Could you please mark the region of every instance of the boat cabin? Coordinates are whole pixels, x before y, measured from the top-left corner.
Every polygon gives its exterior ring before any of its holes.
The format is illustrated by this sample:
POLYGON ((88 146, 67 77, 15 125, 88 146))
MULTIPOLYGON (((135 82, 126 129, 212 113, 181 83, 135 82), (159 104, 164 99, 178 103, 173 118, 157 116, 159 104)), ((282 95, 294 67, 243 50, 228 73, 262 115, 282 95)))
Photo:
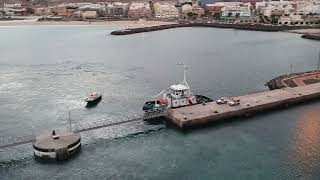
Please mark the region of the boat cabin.
POLYGON ((189 86, 188 87, 187 83, 180 83, 182 84, 178 84, 170 86, 170 91, 165 95, 168 103, 168 107, 173 108, 175 108, 189 105, 194 104, 196 104, 196 97, 191 94, 189 86))
POLYGON ((204 96, 200 96, 195 96, 191 93, 190 88, 186 80, 186 73, 187 67, 183 64, 181 65, 184 65, 184 75, 183 80, 181 83, 172 85, 170 86, 169 90, 164 90, 159 93, 156 97, 155 101, 150 101, 145 103, 143 107, 144 112, 145 111, 159 107, 175 108, 187 106, 196 104, 204 102, 209 102, 213 101, 211 99, 204 96), (162 99, 157 99, 158 95, 162 95, 162 99), (199 97, 199 102, 197 98, 198 98, 199 97))
POLYGON ((188 97, 190 96, 190 92, 188 87, 184 84, 176 84, 178 85, 174 85, 170 86, 170 91, 171 97, 176 98, 174 99, 179 99, 183 98, 188 97))

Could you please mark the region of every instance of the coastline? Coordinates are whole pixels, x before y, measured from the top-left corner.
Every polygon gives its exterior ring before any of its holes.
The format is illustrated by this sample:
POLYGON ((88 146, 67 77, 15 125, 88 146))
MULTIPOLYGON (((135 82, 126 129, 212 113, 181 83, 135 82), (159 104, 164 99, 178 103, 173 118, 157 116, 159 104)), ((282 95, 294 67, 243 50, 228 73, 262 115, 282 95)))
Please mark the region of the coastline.
POLYGON ((92 22, 86 21, 39 21, 32 19, 34 20, 20 20, 4 21, 0 21, 0 27, 17 26, 38 26, 36 25, 45 26, 111 26, 117 26, 120 28, 137 28, 162 25, 174 24, 174 22, 154 21, 138 21, 140 20, 132 21, 133 20, 127 21, 129 20, 123 21, 90 21, 92 22))
POLYGON ((10 20, 0 21, 0 27, 8 27, 31 26, 116 26, 119 30, 112 31, 111 34, 116 35, 123 35, 139 33, 144 32, 157 31, 167 29, 183 27, 204 27, 225 28, 229 28, 241 30, 261 31, 274 32, 281 31, 285 32, 292 33, 302 34, 302 38, 317 40, 319 40, 320 36, 320 27, 312 27, 308 28, 304 27, 278 26, 257 25, 235 24, 218 24, 214 23, 210 24, 204 23, 184 23, 161 21, 132 20, 121 20, 99 21, 38 21, 38 17, 30 17, 23 20, 10 20))

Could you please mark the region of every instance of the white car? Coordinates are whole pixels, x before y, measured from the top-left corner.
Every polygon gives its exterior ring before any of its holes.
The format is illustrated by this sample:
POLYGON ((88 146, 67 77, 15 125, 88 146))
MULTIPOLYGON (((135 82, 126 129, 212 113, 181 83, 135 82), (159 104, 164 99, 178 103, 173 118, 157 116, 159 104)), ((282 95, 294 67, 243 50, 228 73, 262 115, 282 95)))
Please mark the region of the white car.
POLYGON ((240 105, 240 100, 232 100, 227 103, 231 106, 236 106, 240 105))
POLYGON ((216 101, 217 104, 226 104, 227 102, 227 100, 223 97, 217 100, 216 101))

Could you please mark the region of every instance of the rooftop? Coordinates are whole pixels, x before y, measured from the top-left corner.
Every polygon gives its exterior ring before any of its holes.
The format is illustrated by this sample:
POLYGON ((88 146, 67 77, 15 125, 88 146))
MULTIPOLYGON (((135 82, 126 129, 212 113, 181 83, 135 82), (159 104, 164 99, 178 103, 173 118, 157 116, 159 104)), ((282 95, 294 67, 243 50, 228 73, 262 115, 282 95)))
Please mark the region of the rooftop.
POLYGON ((172 85, 171 84, 170 89, 179 91, 180 90, 187 90, 188 88, 186 85, 182 84, 178 84, 176 85, 172 85))

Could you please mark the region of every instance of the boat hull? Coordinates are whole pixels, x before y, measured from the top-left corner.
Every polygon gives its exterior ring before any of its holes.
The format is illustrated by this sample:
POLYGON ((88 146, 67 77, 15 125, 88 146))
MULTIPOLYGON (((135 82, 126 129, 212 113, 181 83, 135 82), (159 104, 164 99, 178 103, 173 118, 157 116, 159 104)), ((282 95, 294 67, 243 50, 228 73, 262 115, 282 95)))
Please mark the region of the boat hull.
MULTIPOLYGON (((147 111, 150 110, 155 109, 155 101, 147 101, 143 106, 143 111, 147 111)), ((159 101, 157 101, 157 104, 159 104, 159 101)))
POLYGON ((89 105, 95 105, 101 101, 102 100, 102 96, 101 95, 95 99, 91 100, 86 100, 88 106, 89 105))

